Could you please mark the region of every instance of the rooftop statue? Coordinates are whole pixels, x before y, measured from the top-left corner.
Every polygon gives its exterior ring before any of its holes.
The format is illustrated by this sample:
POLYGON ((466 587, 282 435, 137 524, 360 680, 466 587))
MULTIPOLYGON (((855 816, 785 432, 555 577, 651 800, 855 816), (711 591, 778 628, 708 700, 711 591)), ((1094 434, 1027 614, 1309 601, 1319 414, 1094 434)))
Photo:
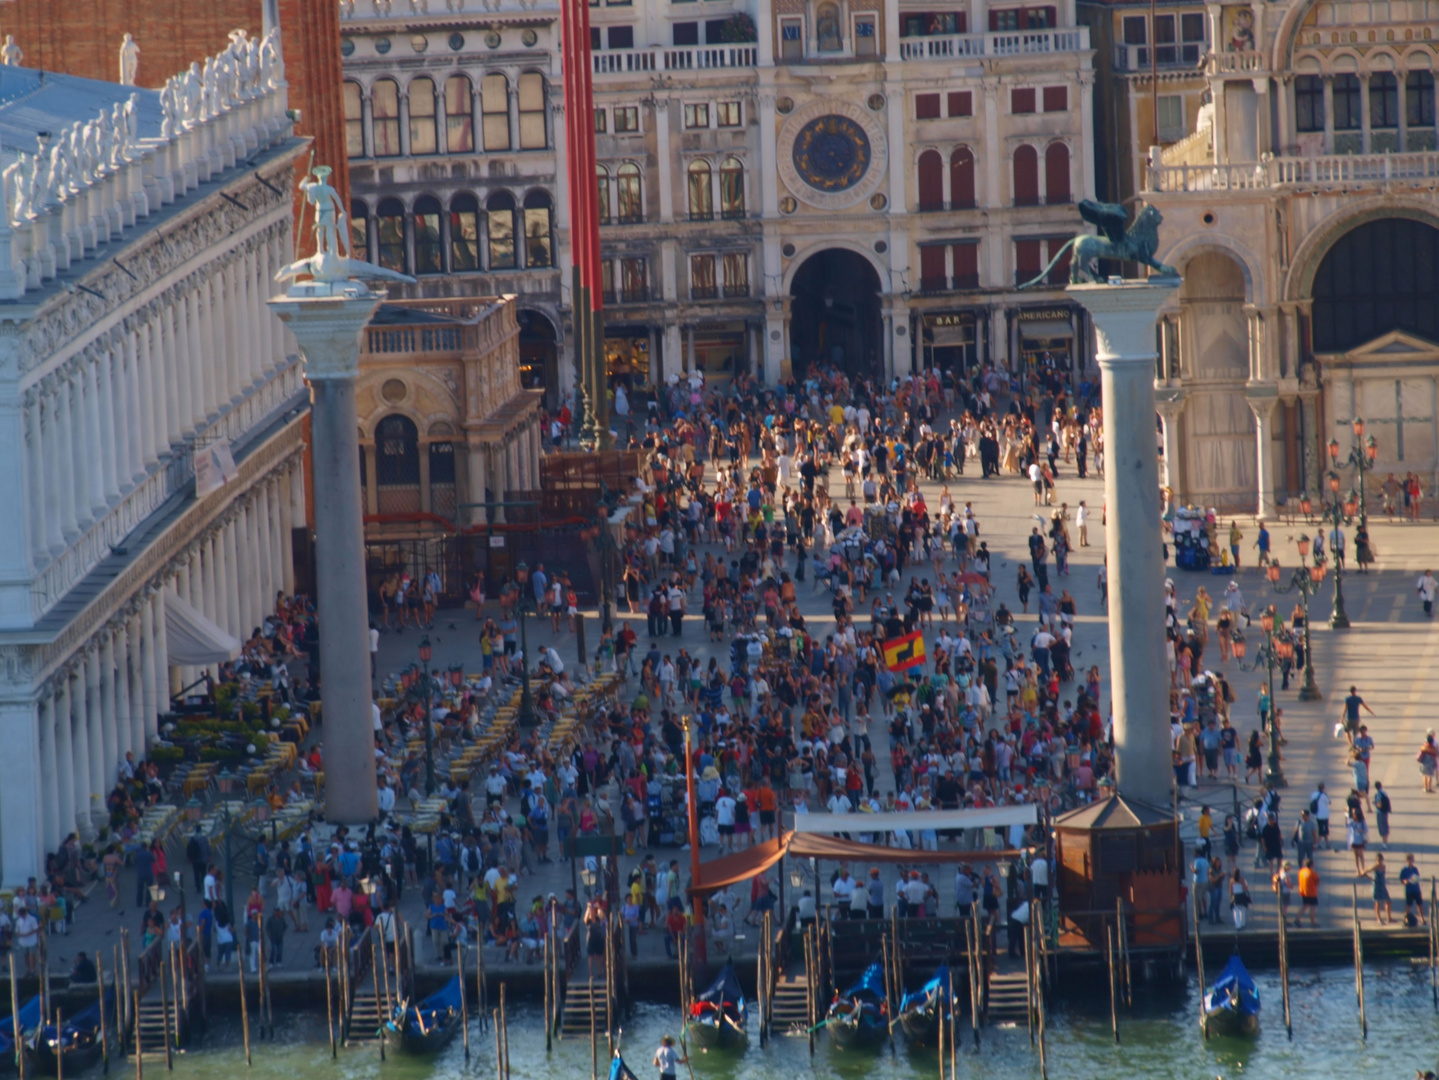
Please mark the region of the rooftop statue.
POLYGON ((1026 289, 1042 284, 1066 252, 1072 248, 1069 277, 1070 285, 1085 281, 1100 282, 1098 259, 1110 259, 1143 263, 1163 277, 1179 277, 1176 268, 1155 261, 1154 253, 1158 245, 1158 228, 1163 219, 1158 209, 1146 203, 1126 230, 1128 214, 1123 205, 1081 200, 1078 205, 1081 217, 1098 228, 1100 235, 1081 233, 1066 242, 1040 274, 1019 288, 1026 289))

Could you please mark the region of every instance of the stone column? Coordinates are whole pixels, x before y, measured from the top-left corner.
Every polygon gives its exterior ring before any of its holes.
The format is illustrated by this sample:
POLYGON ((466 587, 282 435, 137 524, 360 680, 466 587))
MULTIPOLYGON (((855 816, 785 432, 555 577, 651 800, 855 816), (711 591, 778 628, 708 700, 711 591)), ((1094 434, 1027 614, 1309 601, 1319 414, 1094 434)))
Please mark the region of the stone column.
POLYGON ((98 756, 98 666, 92 653, 88 652, 78 662, 74 692, 75 715, 74 756, 76 779, 75 817, 79 831, 89 834, 90 814, 97 786, 92 764, 92 756, 98 756))
POLYGON ((56 850, 63 837, 59 833, 60 822, 59 779, 57 771, 56 720, 56 706, 55 691, 52 684, 43 689, 39 704, 40 744, 40 774, 39 785, 40 809, 42 820, 42 840, 46 851, 56 850))
MULTIPOLYGON (((142 706, 141 729, 146 737, 156 729, 156 717, 160 698, 157 692, 157 675, 154 609, 148 596, 142 596, 140 607, 140 628, 141 656, 139 670, 142 689, 142 706)), ((147 741, 142 746, 148 747, 147 741)))
POLYGON ((75 827, 75 773, 74 760, 72 672, 63 669, 56 678, 58 690, 55 709, 57 771, 56 775, 57 803, 56 833, 63 839, 63 835, 75 827))
POLYGON ((297 338, 312 388, 312 455, 315 485, 317 603, 323 621, 320 642, 321 691, 326 748, 327 819, 353 825, 374 820, 378 811, 369 677, 368 622, 355 392, 359 363, 359 337, 382 297, 356 282, 316 283, 293 286, 288 295, 268 302, 297 338))
POLYGON ((97 373, 99 424, 99 441, 105 451, 102 463, 103 501, 107 507, 119 500, 122 475, 126 471, 124 467, 126 450, 123 439, 119 435, 115 420, 117 408, 123 408, 123 378, 112 378, 112 369, 117 371, 118 358, 107 342, 98 352, 97 373))
POLYGON ((1183 469, 1179 459, 1182 451, 1178 429, 1178 420, 1185 406, 1185 391, 1175 386, 1155 389, 1156 408, 1163 421, 1163 484, 1174 491, 1177 498, 1185 489, 1182 481, 1183 469))
POLYGON ((1273 520, 1277 513, 1274 495, 1273 431, 1272 424, 1273 412, 1278 403, 1277 388, 1251 388, 1246 401, 1255 418, 1257 463, 1257 516, 1273 520), (1271 391, 1267 394, 1257 392, 1266 389, 1271 391))
POLYGON ((110 767, 117 768, 125 753, 137 749, 133 742, 132 699, 130 676, 129 645, 129 619, 123 619, 115 628, 113 638, 113 650, 115 681, 115 699, 116 718, 115 731, 117 743, 115 757, 110 767))
POLYGON ((102 725, 100 751, 101 758, 99 771, 100 781, 97 789, 102 795, 109 790, 108 783, 118 764, 120 739, 118 728, 118 718, 119 714, 117 696, 116 661, 113 630, 107 628, 102 633, 98 656, 100 667, 100 693, 102 725))
POLYGON ((147 747, 145 725, 145 682, 143 674, 142 618, 138 611, 129 616, 127 625, 129 676, 131 734, 129 740, 131 749, 135 751, 137 759, 142 758, 147 747))
POLYGON ((1102 380, 1106 466, 1104 481, 1109 523, 1105 531, 1109 583, 1109 633, 1114 735, 1119 789, 1123 794, 1166 808, 1171 805, 1173 784, 1163 628, 1164 604, 1158 465, 1154 436, 1155 319, 1160 308, 1179 284, 1177 279, 1162 282, 1070 286, 1067 292, 1089 310, 1096 328, 1097 358, 1102 380))
POLYGON ((159 713, 169 713, 171 701, 171 670, 168 657, 167 632, 165 618, 164 585, 156 585, 148 597, 154 614, 157 694, 159 707, 156 715, 148 719, 147 734, 153 735, 159 730, 159 713))
POLYGON ((240 545, 237 537, 238 521, 237 517, 228 521, 223 527, 220 538, 223 551, 222 563, 224 568, 224 575, 222 581, 226 621, 221 624, 226 630, 242 639, 247 627, 243 627, 244 614, 240 604, 240 545))
POLYGON ((5 687, 5 700, 0 701, 0 723, 6 733, 5 752, 0 755, 0 813, 5 819, 5 840, 0 868, 0 878, 9 884, 19 885, 43 868, 47 822, 42 813, 45 778, 42 772, 41 738, 35 701, 29 697, 28 664, 22 677, 13 684, 5 687))

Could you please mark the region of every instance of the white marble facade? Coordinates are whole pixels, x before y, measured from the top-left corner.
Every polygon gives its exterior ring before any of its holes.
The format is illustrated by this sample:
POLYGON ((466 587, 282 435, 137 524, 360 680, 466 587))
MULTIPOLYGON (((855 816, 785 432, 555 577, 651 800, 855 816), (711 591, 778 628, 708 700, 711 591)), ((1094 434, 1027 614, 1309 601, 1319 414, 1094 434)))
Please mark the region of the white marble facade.
POLYGON ((306 523, 300 423, 309 399, 296 351, 266 305, 275 271, 293 259, 291 184, 303 143, 292 135, 282 70, 273 52, 237 33, 229 50, 159 92, 54 74, 21 71, 35 81, 22 110, 0 103, 0 159, 6 166, 6 210, 0 231, 0 490, 0 704, 0 885, 23 883, 72 830, 91 835, 127 750, 142 758, 183 672, 168 662, 164 596, 173 591, 234 636, 248 636, 278 591, 292 586, 290 528, 306 523), (215 491, 195 496, 193 456, 223 438, 231 446, 237 473, 215 491), (75 155, 45 154, 41 128, 53 150, 76 124, 75 155))

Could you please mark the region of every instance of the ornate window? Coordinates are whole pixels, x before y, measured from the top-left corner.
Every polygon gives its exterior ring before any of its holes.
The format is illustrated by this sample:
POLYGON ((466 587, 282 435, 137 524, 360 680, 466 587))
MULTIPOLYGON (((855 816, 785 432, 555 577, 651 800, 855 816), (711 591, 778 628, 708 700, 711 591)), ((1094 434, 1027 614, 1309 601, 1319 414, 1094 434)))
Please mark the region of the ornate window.
POLYGON ((919 208, 920 212, 944 210, 943 190, 943 160, 938 151, 929 148, 920 155, 917 168, 919 208))
POLYGON ((483 148, 488 151, 508 150, 510 146, 508 99, 508 84, 504 74, 487 74, 482 81, 481 103, 483 128, 483 148))
POLYGON ((379 204, 376 221, 377 245, 377 259, 380 266, 400 272, 406 272, 405 260, 404 209, 399 200, 391 198, 384 200, 379 204))
POLYGON ((1356 131, 1362 128, 1361 86, 1358 77, 1353 74, 1343 74, 1334 77, 1332 91, 1334 114, 1333 126, 1335 131, 1356 131))
POLYGON ((1070 179, 1070 154, 1068 146, 1061 142, 1056 142, 1047 147, 1045 156, 1046 204, 1065 204, 1071 202, 1070 179))
POLYGON ((643 221, 642 177, 639 167, 632 163, 624 163, 617 169, 618 216, 620 223, 638 223, 643 221))
POLYGON ((712 186, 711 187, 712 172, 709 163, 704 160, 697 160, 688 165, 688 209, 690 221, 708 221, 713 219, 712 186))
POLYGON ((397 83, 390 79, 380 79, 373 84, 371 92, 373 142, 373 152, 375 157, 396 156, 400 154, 400 127, 397 83))
POLYGON ((376 429, 376 476, 379 513, 411 513, 420 511, 420 490, 418 433, 415 423, 407 417, 399 414, 391 414, 380 421, 376 429))
POLYGON ((414 155, 432 155, 438 152, 438 141, 435 90, 434 82, 425 76, 413 80, 409 85, 409 109, 410 153, 414 155))
POLYGON ((445 93, 447 150, 451 153, 468 153, 474 151, 473 104, 472 83, 465 75, 452 75, 445 82, 445 93))
POLYGON ((745 211, 744 166, 738 158, 728 157, 720 165, 720 208, 722 218, 729 220, 744 218, 745 211))
POLYGON ((365 156, 363 123, 362 90, 359 84, 351 81, 346 81, 343 85, 343 99, 347 157, 358 158, 365 156))
POLYGON ((1395 75, 1389 72, 1378 72, 1370 75, 1369 82, 1370 114, 1370 129, 1397 129, 1399 121, 1399 108, 1398 85, 1395 75))
POLYGON ((526 195, 524 202, 525 252, 526 268, 548 268, 554 265, 551 223, 551 202, 548 193, 536 190, 526 195))
POLYGON ((512 196, 504 192, 491 194, 487 202, 487 229, 488 247, 487 266, 489 270, 514 269, 518 266, 515 235, 515 204, 512 196))
POLYGON ((521 149, 544 149, 547 145, 545 114, 546 94, 544 77, 537 72, 527 72, 520 75, 518 82, 519 135, 521 149))
POLYGON ((413 218, 415 253, 415 274, 437 274, 443 272, 440 226, 442 209, 438 199, 427 195, 418 198, 415 203, 413 218))
POLYGON ((1300 75, 1294 79, 1294 90, 1296 113, 1296 127, 1298 132, 1322 132, 1325 127, 1325 114, 1322 78, 1312 75, 1300 75))
POLYGON ((611 220, 610 197, 611 180, 609 172, 604 166, 598 165, 596 169, 598 224, 609 224, 611 220))
POLYGON ((1014 205, 1019 206, 1037 205, 1039 201, 1038 168, 1038 155, 1034 147, 1023 143, 1015 150, 1013 158, 1013 187, 1014 205))
POLYGON ((479 252, 479 206, 474 194, 463 192, 454 196, 451 203, 450 226, 451 272, 475 271, 480 269, 479 252))
POLYGON ((351 251, 352 257, 369 261, 368 239, 369 227, 369 207, 361 200, 352 200, 350 207, 349 223, 351 251))
POLYGON ((972 208, 976 202, 975 171, 974 155, 968 147, 960 146, 953 151, 950 158, 951 197, 950 204, 952 209, 965 209, 972 208))

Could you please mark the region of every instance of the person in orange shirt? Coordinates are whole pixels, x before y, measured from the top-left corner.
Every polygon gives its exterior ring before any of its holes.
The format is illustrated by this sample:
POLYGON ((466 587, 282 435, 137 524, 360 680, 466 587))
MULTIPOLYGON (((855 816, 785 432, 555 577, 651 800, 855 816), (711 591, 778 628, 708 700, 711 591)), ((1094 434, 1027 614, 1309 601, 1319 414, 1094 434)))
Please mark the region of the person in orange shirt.
POLYGON ((1295 923, 1296 928, 1301 926, 1304 913, 1308 912, 1310 928, 1317 928, 1317 919, 1319 876, 1314 867, 1312 859, 1306 859, 1298 875, 1298 889, 1301 901, 1301 909, 1295 923))
POLYGON ((756 791, 752 793, 752 803, 757 806, 759 814, 759 839, 763 840, 776 837, 777 821, 777 797, 768 778, 764 778, 756 791))

